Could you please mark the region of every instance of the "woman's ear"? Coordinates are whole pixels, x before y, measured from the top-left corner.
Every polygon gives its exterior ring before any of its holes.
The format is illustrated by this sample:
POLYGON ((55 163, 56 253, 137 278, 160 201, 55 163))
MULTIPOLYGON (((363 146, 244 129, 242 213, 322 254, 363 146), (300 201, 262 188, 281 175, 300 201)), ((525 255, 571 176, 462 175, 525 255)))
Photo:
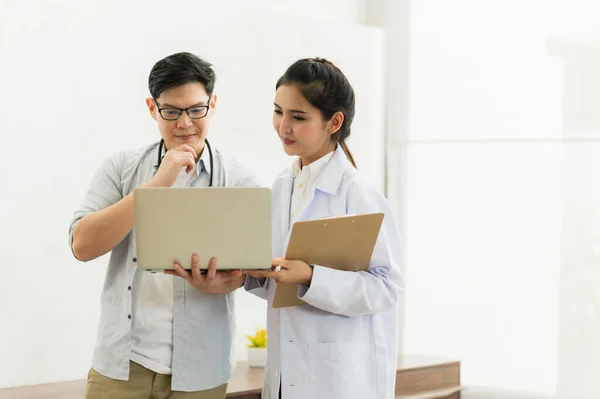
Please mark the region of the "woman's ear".
POLYGON ((335 133, 339 131, 343 123, 344 119, 344 115, 342 112, 338 111, 332 117, 329 121, 328 123, 327 130, 330 135, 335 133))

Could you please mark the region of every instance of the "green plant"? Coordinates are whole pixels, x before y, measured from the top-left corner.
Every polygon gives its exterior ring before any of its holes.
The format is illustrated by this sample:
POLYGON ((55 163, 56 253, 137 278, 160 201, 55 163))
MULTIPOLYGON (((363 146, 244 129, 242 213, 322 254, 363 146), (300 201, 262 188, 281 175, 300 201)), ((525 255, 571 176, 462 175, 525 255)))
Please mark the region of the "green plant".
POLYGON ((267 340, 267 331, 264 329, 257 329, 256 334, 253 336, 247 335, 247 337, 250 342, 250 344, 248 344, 248 347, 253 348, 266 348, 267 340))

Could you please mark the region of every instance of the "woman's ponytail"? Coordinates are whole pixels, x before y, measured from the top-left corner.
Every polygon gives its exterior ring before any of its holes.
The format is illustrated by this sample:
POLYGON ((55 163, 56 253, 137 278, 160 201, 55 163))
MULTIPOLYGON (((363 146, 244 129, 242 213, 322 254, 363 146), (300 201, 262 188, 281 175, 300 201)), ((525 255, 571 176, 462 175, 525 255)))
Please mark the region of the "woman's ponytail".
POLYGON ((339 144, 350 162, 354 167, 354 168, 358 169, 353 156, 350 150, 345 141, 346 140, 342 140, 339 144))

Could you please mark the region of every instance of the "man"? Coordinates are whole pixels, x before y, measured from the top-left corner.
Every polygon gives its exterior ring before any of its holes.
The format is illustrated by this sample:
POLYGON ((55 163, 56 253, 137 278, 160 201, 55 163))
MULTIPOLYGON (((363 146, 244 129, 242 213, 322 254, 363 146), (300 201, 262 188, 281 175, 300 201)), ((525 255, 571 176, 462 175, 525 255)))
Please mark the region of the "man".
POLYGON ((235 366, 232 350, 234 330, 234 290, 243 284, 241 272, 216 272, 216 261, 211 259, 207 274, 200 274, 198 256, 192 256, 192 272, 177 268, 176 272, 181 278, 166 274, 155 274, 137 269, 134 224, 133 190, 138 187, 258 186, 254 177, 237 164, 209 145, 206 139, 218 98, 213 92, 216 76, 210 64, 190 53, 177 53, 158 61, 149 75, 150 98, 145 99, 149 112, 157 122, 162 141, 138 150, 120 152, 106 159, 93 178, 83 204, 75 214, 70 227, 70 243, 74 256, 81 261, 88 261, 111 251, 101 302, 101 318, 92 367, 88 375, 86 398, 157 398, 221 399, 225 397, 226 386, 235 366))

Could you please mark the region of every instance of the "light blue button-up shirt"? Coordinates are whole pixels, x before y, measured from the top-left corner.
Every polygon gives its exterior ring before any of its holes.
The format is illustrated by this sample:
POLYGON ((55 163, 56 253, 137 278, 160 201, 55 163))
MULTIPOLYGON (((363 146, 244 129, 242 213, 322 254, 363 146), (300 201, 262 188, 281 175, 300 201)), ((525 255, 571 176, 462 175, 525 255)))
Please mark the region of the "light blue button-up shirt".
MULTIPOLYGON (((196 391, 214 388, 227 382, 236 368, 232 346, 235 329, 234 294, 218 295, 201 293, 182 279, 174 279, 173 335, 172 389, 178 391, 196 391)), ((135 228, 111 251, 101 301, 101 316, 92 367, 100 374, 118 380, 128 380, 132 341, 131 337, 132 315, 132 287, 136 273, 144 273, 136 267, 135 228)), ((72 245, 73 229, 77 222, 87 214, 107 207, 117 202, 151 178, 157 170, 158 143, 136 150, 120 152, 106 159, 93 177, 82 205, 74 215, 69 232, 69 244, 72 245)), ((210 159, 208 151, 203 151, 196 170, 197 178, 192 182, 191 187, 209 187, 209 173, 213 173, 213 187, 259 187, 257 178, 232 160, 223 156, 217 149, 213 148, 213 170, 210 170, 210 159)))

